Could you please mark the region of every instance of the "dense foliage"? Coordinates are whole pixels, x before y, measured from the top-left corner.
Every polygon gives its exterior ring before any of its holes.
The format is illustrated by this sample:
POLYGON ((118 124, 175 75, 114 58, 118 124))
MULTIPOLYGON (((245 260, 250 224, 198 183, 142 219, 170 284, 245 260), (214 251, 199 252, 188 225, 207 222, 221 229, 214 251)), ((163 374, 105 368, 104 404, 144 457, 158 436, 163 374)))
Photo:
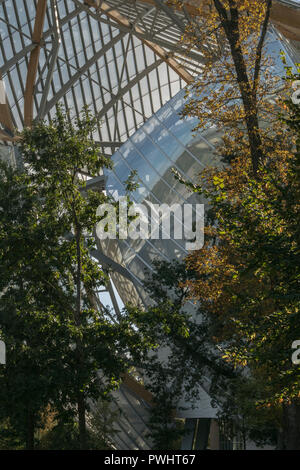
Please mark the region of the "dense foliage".
POLYGON ((16 432, 19 439, 28 448, 34 448, 36 430, 43 425, 44 410, 49 406, 57 413, 58 422, 72 423, 76 417, 79 427, 78 443, 81 449, 88 447, 86 416, 88 408, 87 398, 97 400, 100 396, 105 397, 118 386, 122 373, 128 369, 130 360, 129 347, 133 346, 133 351, 138 351, 139 345, 137 334, 125 320, 115 323, 98 307, 97 290, 107 282, 107 275, 89 253, 95 246, 94 227, 98 220, 96 213, 99 204, 108 200, 103 192, 86 190, 86 175, 95 176, 105 167, 111 167, 111 161, 101 155, 92 137, 96 122, 86 109, 75 123, 59 108, 56 115, 50 123, 39 122, 22 133, 21 148, 24 168, 20 171, 2 166, 0 176, 0 221, 1 289, 0 322, 1 336, 7 345, 7 365, 0 370, 0 418, 16 432))

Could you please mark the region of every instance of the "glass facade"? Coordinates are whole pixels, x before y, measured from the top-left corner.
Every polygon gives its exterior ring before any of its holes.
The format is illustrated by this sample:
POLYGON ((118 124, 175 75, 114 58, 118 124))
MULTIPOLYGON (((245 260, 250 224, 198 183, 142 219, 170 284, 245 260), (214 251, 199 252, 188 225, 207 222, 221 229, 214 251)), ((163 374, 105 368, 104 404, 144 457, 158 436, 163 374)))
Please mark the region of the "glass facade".
MULTIPOLYGON (((200 204, 205 202, 200 196, 190 192, 186 187, 174 178, 173 169, 180 173, 186 181, 196 182, 198 175, 203 168, 221 164, 215 154, 215 145, 221 135, 212 127, 200 132, 194 133, 193 129, 197 123, 197 118, 180 118, 180 114, 186 100, 186 90, 183 89, 147 121, 112 157, 114 164, 113 171, 106 171, 106 191, 117 199, 125 193, 125 182, 133 169, 137 171, 138 189, 132 193, 131 198, 135 203, 143 203, 148 207, 152 204, 200 204)), ((106 240, 101 242, 103 249, 108 256, 126 267, 131 273, 135 287, 144 302, 147 300, 142 288, 142 284, 146 271, 152 271, 154 259, 170 260, 183 257, 187 253, 185 247, 185 240, 179 240, 172 238, 166 241, 161 237, 157 240, 150 239, 146 240, 106 240)), ((270 34, 267 47, 269 54, 273 59, 273 73, 277 76, 285 76, 284 68, 278 54, 283 47, 275 32, 270 34)), ((115 280, 120 295, 125 302, 132 300, 132 290, 118 288, 120 277, 115 280)))

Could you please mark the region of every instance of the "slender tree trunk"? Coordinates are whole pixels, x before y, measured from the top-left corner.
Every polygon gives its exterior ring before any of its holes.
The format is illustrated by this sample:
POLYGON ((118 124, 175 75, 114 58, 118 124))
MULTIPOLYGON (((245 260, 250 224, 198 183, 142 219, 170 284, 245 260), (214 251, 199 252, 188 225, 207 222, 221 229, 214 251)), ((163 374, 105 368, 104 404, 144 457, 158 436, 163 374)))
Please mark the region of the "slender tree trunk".
POLYGON ((266 14, 261 36, 256 53, 257 58, 255 66, 253 87, 252 87, 248 76, 246 63, 240 43, 239 22, 239 14, 237 5, 235 1, 230 1, 230 17, 220 0, 213 0, 219 15, 221 23, 229 43, 232 57, 237 77, 237 81, 240 91, 245 112, 245 124, 246 124, 251 157, 252 162, 253 172, 257 172, 259 164, 263 159, 263 153, 262 142, 259 127, 257 104, 257 87, 260 70, 261 54, 268 26, 272 1, 268 2, 266 14))
POLYGON ((34 450, 34 433, 35 429, 34 416, 33 412, 30 410, 28 410, 27 417, 27 423, 26 442, 26 450, 34 450))
MULTIPOLYGON (((84 393, 80 389, 80 380, 81 372, 84 366, 83 350, 81 341, 79 339, 76 344, 77 356, 77 369, 79 380, 78 385, 79 389, 77 393, 77 405, 79 428, 79 434, 80 450, 84 450, 87 448, 86 435, 86 417, 85 415, 86 409, 84 393)), ((81 324, 81 249, 80 245, 81 237, 81 233, 80 228, 76 222, 75 235, 76 241, 77 261, 76 286, 77 293, 76 304, 75 321, 78 328, 81 324)))
POLYGON ((259 127, 258 114, 256 103, 256 94, 254 97, 249 81, 247 73, 246 66, 240 44, 239 43, 239 34, 234 34, 230 28, 227 35, 230 44, 232 56, 234 63, 239 87, 245 112, 245 121, 247 129, 248 138, 253 170, 255 174, 257 172, 259 163, 263 158, 262 144, 259 127))
POLYGON ((278 431, 277 436, 277 443, 276 450, 283 450, 284 448, 283 430, 281 427, 278 431))
POLYGON ((80 450, 86 450, 87 448, 86 435, 86 415, 85 413, 86 409, 84 395, 84 394, 80 392, 78 393, 77 402, 78 415, 79 427, 79 432, 80 450))
POLYGON ((243 415, 242 422, 242 432, 243 446, 243 450, 247 450, 247 442, 246 429, 244 416, 243 415))

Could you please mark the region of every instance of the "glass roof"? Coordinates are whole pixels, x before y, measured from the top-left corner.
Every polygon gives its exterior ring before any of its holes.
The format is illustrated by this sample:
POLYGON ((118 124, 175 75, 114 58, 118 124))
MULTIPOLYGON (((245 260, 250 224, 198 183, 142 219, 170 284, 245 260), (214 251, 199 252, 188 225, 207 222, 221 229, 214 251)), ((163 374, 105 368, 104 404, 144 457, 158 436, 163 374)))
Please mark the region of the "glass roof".
POLYGON ((177 43, 180 39, 180 28, 164 14, 155 14, 153 6, 143 2, 115 1, 101 2, 101 10, 92 7, 93 3, 76 0, 0 0, 0 77, 4 83, 10 117, 13 124, 6 126, 1 119, 2 128, 10 133, 15 128, 19 129, 31 123, 26 118, 26 108, 30 115, 30 98, 33 119, 48 117, 54 112, 56 102, 61 101, 77 115, 84 105, 89 105, 99 119, 99 128, 94 138, 101 143, 103 152, 111 154, 150 117, 183 87, 192 76, 200 71, 202 65, 199 61, 187 60, 177 43), (179 73, 181 63, 186 67, 179 73))
MULTIPOLYGON (((0 0, 0 102, 5 84, 6 102, 0 111, 0 124, 5 136, 13 136, 15 130, 31 124, 33 119, 49 117, 54 112, 56 102, 61 101, 77 115, 83 105, 89 105, 99 119, 99 126, 94 138, 100 143, 103 153, 112 154, 131 135, 194 77, 200 74, 203 67, 203 49, 211 46, 209 37, 187 53, 181 39, 191 13, 198 4, 196 0, 185 0, 183 9, 173 8, 164 0, 39 0, 0 0)), ((299 10, 295 1, 274 1, 283 9, 287 2, 297 10, 291 18, 296 21, 299 10)), ((281 18, 273 19, 280 29, 282 20, 282 10, 278 10, 281 18)), ((287 40, 295 47, 295 43, 287 35, 287 40)), ((201 18, 197 20, 201 28, 201 18)))

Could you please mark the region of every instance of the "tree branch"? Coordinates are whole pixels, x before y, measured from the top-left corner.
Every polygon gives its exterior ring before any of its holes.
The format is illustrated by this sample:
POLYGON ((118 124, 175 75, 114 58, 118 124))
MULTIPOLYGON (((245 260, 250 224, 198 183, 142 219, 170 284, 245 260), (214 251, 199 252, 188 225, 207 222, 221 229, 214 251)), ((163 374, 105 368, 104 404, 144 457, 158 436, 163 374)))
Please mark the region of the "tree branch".
POLYGON ((272 4, 272 0, 267 0, 267 8, 262 28, 261 35, 257 48, 254 72, 253 82, 252 93, 256 100, 256 94, 258 83, 259 76, 261 68, 261 63, 262 53, 263 47, 267 32, 270 16, 272 4))

